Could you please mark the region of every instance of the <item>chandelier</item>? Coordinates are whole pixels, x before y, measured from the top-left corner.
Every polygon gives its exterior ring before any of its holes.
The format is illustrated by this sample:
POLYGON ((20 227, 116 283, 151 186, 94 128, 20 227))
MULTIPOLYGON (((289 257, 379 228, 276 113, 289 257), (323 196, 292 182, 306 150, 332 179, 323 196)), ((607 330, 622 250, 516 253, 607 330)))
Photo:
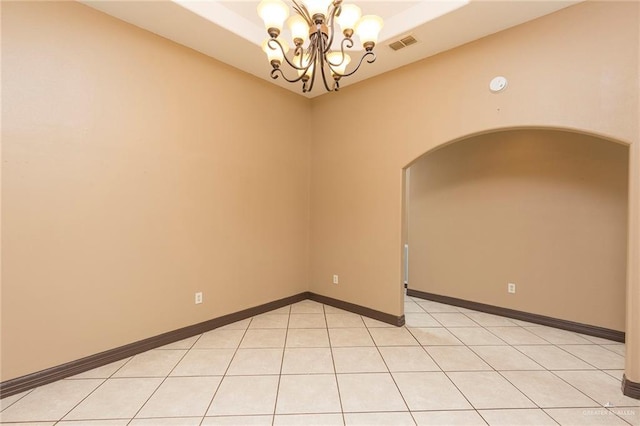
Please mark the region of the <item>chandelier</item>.
POLYGON ((295 13, 287 21, 291 33, 294 49, 290 59, 287 55, 289 44, 280 37, 283 25, 289 14, 289 7, 281 0, 262 0, 257 8, 258 14, 263 20, 269 36, 263 43, 263 48, 272 67, 271 76, 274 80, 280 76, 289 83, 303 82, 302 91, 307 93, 313 89, 316 74, 320 73, 326 91, 338 91, 340 79, 354 74, 360 67, 366 57, 368 63, 373 63, 376 58, 373 50, 383 23, 380 17, 373 15, 361 16, 360 7, 350 4, 343 5, 341 0, 292 0, 295 13), (365 51, 354 70, 345 71, 352 59, 344 50, 352 48, 354 44, 353 37, 354 33, 358 36, 365 51), (334 30, 335 20, 340 27, 344 38, 339 43, 339 47, 331 51, 336 34, 334 30), (297 73, 297 77, 288 78, 281 68, 284 61, 297 73))

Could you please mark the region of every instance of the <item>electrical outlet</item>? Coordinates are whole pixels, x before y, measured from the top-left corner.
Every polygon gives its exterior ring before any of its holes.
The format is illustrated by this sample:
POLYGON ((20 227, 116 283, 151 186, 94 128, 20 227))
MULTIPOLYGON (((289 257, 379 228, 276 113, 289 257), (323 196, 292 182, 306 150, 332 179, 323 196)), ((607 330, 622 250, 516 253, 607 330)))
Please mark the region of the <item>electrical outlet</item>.
POLYGON ((508 283, 508 287, 507 289, 508 293, 516 294, 516 284, 514 283, 508 283))
POLYGON ((333 275, 333 284, 339 284, 339 279, 338 275, 333 275))
POLYGON ((195 295, 195 304, 199 304, 203 303, 203 293, 201 292, 196 292, 195 295))

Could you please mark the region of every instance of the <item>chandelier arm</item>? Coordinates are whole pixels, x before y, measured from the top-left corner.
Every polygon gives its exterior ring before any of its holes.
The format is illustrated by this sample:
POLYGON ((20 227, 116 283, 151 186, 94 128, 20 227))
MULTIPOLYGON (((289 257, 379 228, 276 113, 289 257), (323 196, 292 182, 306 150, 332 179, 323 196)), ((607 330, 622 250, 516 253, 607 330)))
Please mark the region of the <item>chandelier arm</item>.
POLYGON ((367 63, 372 63, 375 61, 376 57, 374 52, 372 51, 368 51, 361 57, 357 67, 352 71, 348 73, 344 74, 336 74, 342 77, 348 77, 352 75, 356 72, 358 71, 364 60, 367 56, 371 56, 371 58, 367 59, 367 63))
POLYGON ((323 48, 323 53, 327 53, 333 43, 334 37, 334 19, 336 15, 340 13, 341 7, 340 5, 337 6, 333 5, 333 8, 330 14, 328 22, 328 27, 330 28, 329 33, 329 40, 324 50, 323 48))
POLYGON ((308 26, 312 26, 313 22, 308 10, 304 4, 299 3, 295 0, 292 0, 292 1, 294 5, 293 7, 296 12, 304 18, 307 22, 308 26))
MULTIPOLYGON (((342 65, 345 59, 345 49, 345 45, 347 45, 346 47, 349 48, 353 47, 353 42, 350 38, 346 38, 342 40, 341 45, 341 59, 339 63, 335 64, 330 61, 327 58, 327 62, 332 71, 335 71, 333 67, 336 67, 342 65)), ((341 74, 336 72, 337 75, 342 76, 344 76, 341 74)))
MULTIPOLYGON (((316 62, 318 51, 318 47, 317 43, 313 46, 313 50, 311 44, 309 47, 312 51, 309 58, 309 63, 307 67, 307 71, 312 65, 314 65, 313 69, 312 69, 308 91, 311 91, 313 88, 315 80, 317 70, 317 66, 316 62)), ((306 70, 305 73, 306 75, 306 70)))
MULTIPOLYGON (((272 48, 273 50, 277 50, 270 45, 272 41, 276 43, 279 47, 283 55, 284 60, 293 68, 297 70, 303 70, 306 68, 297 66, 289 60, 284 51, 284 49, 282 45, 277 39, 273 38, 270 38, 267 43, 271 49, 272 48)), ((296 54, 297 52, 297 47, 296 49, 296 54)))
MULTIPOLYGON (((321 61, 320 59, 321 65, 321 70, 322 78, 324 85, 325 89, 328 91, 332 91, 329 87, 326 76, 323 58, 323 56, 321 56, 321 61)), ((330 69, 331 69, 331 66, 329 61, 328 60, 326 61, 330 69)))
POLYGON ((281 75, 284 80, 290 83, 295 83, 303 79, 304 75, 305 74, 303 74, 297 78, 293 79, 288 79, 282 70, 283 69, 277 68, 275 68, 271 70, 271 78, 275 79, 279 78, 278 73, 281 75))

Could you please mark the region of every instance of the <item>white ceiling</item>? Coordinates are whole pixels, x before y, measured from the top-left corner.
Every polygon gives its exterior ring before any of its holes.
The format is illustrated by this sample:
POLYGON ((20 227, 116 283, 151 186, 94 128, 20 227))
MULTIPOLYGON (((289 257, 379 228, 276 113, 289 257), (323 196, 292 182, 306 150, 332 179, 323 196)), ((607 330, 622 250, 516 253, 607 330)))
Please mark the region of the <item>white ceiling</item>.
MULTIPOLYGON (((459 0, 369 1, 345 0, 347 4, 355 1, 365 14, 375 14, 384 18, 384 26, 375 50, 377 58, 374 64, 364 63, 358 72, 352 76, 341 80, 341 88, 450 49, 575 4, 583 0, 459 0), (410 34, 417 39, 418 43, 394 52, 388 44, 410 34)), ((232 66, 307 97, 313 97, 327 93, 317 81, 312 93, 302 94, 301 83, 294 84, 288 83, 281 78, 274 80, 270 77, 271 68, 260 45, 267 36, 266 31, 256 12, 258 1, 250 0, 170 0, 148 1, 80 0, 84 4, 217 59, 232 66)), ((351 53, 352 61, 358 62, 360 54, 351 53)), ((281 37, 288 37, 284 31, 281 37)))

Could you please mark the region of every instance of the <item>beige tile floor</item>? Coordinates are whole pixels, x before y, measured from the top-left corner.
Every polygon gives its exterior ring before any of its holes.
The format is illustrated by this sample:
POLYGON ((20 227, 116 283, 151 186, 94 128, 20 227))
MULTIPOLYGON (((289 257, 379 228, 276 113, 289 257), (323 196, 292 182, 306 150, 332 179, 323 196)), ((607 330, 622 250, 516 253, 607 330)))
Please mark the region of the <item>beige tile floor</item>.
POLYGON ((640 401, 624 397, 619 389, 624 366, 624 345, 615 342, 405 296, 406 327, 398 328, 312 301, 305 301, 239 322, 2 400, 0 417, 2 424, 114 426, 211 425, 612 425, 640 425, 640 401))

